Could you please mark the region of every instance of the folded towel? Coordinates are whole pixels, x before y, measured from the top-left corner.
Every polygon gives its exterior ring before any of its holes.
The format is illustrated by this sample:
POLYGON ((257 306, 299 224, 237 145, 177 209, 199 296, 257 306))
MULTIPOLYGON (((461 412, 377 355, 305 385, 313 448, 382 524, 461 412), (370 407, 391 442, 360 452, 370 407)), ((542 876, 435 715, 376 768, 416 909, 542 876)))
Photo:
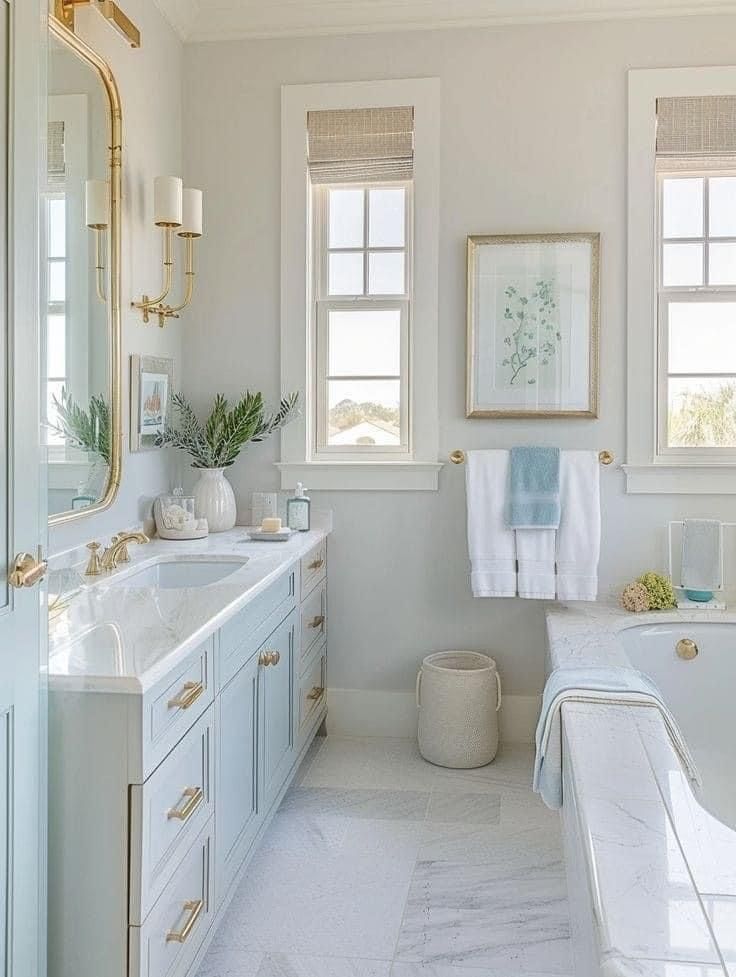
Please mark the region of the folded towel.
POLYGON ((516 529, 517 579, 518 596, 524 598, 554 600, 556 592, 555 569, 555 529, 516 529))
POLYGON ((722 582, 722 524, 715 520, 694 519, 684 521, 682 543, 682 560, 681 581, 683 587, 693 590, 703 590, 712 591, 720 589, 722 582))
POLYGON ((469 552, 471 564, 471 586, 474 597, 512 597, 516 595, 516 546, 514 532, 508 528, 505 521, 506 495, 508 476, 509 452, 504 450, 468 451, 466 460, 467 527, 469 552))
POLYGON ((698 788, 701 783, 694 760, 673 716, 664 702, 656 685, 645 675, 635 669, 622 666, 575 666, 555 669, 549 677, 544 690, 541 711, 536 733, 536 753, 533 786, 548 807, 558 810, 562 805, 562 742, 561 707, 564 702, 598 702, 611 705, 631 705, 657 708, 661 714, 673 746, 691 782, 698 788))
POLYGON ((592 451, 562 451, 560 465, 560 482, 561 516, 556 538, 557 596, 558 600, 595 600, 597 596, 601 525, 600 504, 600 466, 597 453, 592 451))
POLYGON ((510 452, 509 503, 508 526, 515 529, 533 529, 556 528, 560 522, 560 448, 548 447, 513 447, 510 452))

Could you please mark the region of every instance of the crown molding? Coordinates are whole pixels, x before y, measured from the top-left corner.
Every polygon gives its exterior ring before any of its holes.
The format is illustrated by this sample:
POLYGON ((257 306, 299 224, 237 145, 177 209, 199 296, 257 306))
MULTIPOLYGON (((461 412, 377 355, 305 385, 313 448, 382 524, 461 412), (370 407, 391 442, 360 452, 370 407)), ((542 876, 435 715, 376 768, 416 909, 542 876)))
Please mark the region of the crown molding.
POLYGON ((184 42, 202 42, 427 30, 570 22, 736 14, 736 0, 631 0, 623 7, 620 0, 337 0, 273 0, 259 4, 230 1, 230 7, 221 0, 154 0, 184 42))
POLYGON ((165 19, 183 42, 199 39, 196 35, 196 26, 203 12, 201 0, 154 0, 154 4, 165 19))

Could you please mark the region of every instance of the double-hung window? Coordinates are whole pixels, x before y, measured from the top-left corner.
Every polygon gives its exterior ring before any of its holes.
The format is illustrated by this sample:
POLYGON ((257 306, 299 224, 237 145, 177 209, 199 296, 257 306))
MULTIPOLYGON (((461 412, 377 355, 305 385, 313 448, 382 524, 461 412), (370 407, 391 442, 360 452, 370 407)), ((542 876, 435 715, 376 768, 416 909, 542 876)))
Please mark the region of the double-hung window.
POLYGON ((409 384, 409 336, 411 325, 411 180, 399 182, 314 185, 313 192, 314 236, 314 307, 316 348, 313 397, 315 450, 317 456, 408 455, 410 451, 409 384))
POLYGON ((658 100, 657 164, 658 234, 658 438, 661 458, 736 462, 736 155, 725 155, 727 135, 718 136, 729 114, 736 134, 736 99, 712 97, 708 98, 667 98, 658 100))
POLYGON ((315 349, 310 400, 314 458, 411 457, 409 356, 412 294, 412 257, 413 107, 393 107, 309 112, 307 119, 308 159, 312 198, 312 308, 315 349))

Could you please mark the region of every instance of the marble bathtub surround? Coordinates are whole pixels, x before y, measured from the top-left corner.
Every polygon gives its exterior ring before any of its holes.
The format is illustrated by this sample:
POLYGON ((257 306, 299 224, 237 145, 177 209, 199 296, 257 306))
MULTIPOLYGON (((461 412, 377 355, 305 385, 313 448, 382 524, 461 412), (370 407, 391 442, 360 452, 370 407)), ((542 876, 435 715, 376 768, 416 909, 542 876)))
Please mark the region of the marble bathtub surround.
POLYGON ((545 808, 529 790, 532 756, 528 748, 509 748, 477 778, 474 790, 460 772, 434 767, 422 759, 414 741, 328 738, 315 743, 254 858, 203 963, 198 977, 508 977, 570 977, 569 923, 559 817, 545 808), (263 904, 280 905, 279 917, 264 921, 263 904))
MULTIPOLYGON (((736 834, 699 805, 657 711, 632 706, 567 703, 563 708, 564 753, 567 759, 563 816, 567 827, 574 820, 581 850, 572 852, 571 874, 579 869, 585 880, 587 906, 581 905, 593 922, 596 960, 588 965, 607 977, 736 977, 736 834)), ((736 622, 736 614, 716 611, 666 611, 632 615, 610 605, 555 608, 547 613, 549 667, 579 664, 629 665, 626 653, 616 634, 623 628, 656 623, 736 622)), ((578 920, 578 906, 573 908, 573 928, 578 920)))

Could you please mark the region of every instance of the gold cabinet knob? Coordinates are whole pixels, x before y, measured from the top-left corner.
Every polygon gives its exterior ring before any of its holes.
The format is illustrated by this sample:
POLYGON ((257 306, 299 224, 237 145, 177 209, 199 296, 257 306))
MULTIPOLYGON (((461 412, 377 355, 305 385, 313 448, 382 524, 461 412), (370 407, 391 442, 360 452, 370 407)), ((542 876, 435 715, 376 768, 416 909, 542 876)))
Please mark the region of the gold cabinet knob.
POLYGON ((271 654, 271 664, 275 666, 279 663, 280 659, 280 651, 274 650, 271 654))
POLYGON ((316 615, 309 623, 309 627, 312 629, 316 629, 321 627, 324 623, 325 619, 324 615, 316 615))
POLYGON ((259 658, 259 664, 265 666, 276 665, 280 660, 280 653, 275 650, 262 652, 259 658))
POLYGON ((317 570, 321 568, 324 562, 324 559, 320 558, 313 561, 308 565, 308 569, 313 570, 317 570))
POLYGON ((686 660, 693 660, 700 653, 697 644, 692 639, 684 638, 678 641, 676 645, 676 652, 679 658, 686 660))

